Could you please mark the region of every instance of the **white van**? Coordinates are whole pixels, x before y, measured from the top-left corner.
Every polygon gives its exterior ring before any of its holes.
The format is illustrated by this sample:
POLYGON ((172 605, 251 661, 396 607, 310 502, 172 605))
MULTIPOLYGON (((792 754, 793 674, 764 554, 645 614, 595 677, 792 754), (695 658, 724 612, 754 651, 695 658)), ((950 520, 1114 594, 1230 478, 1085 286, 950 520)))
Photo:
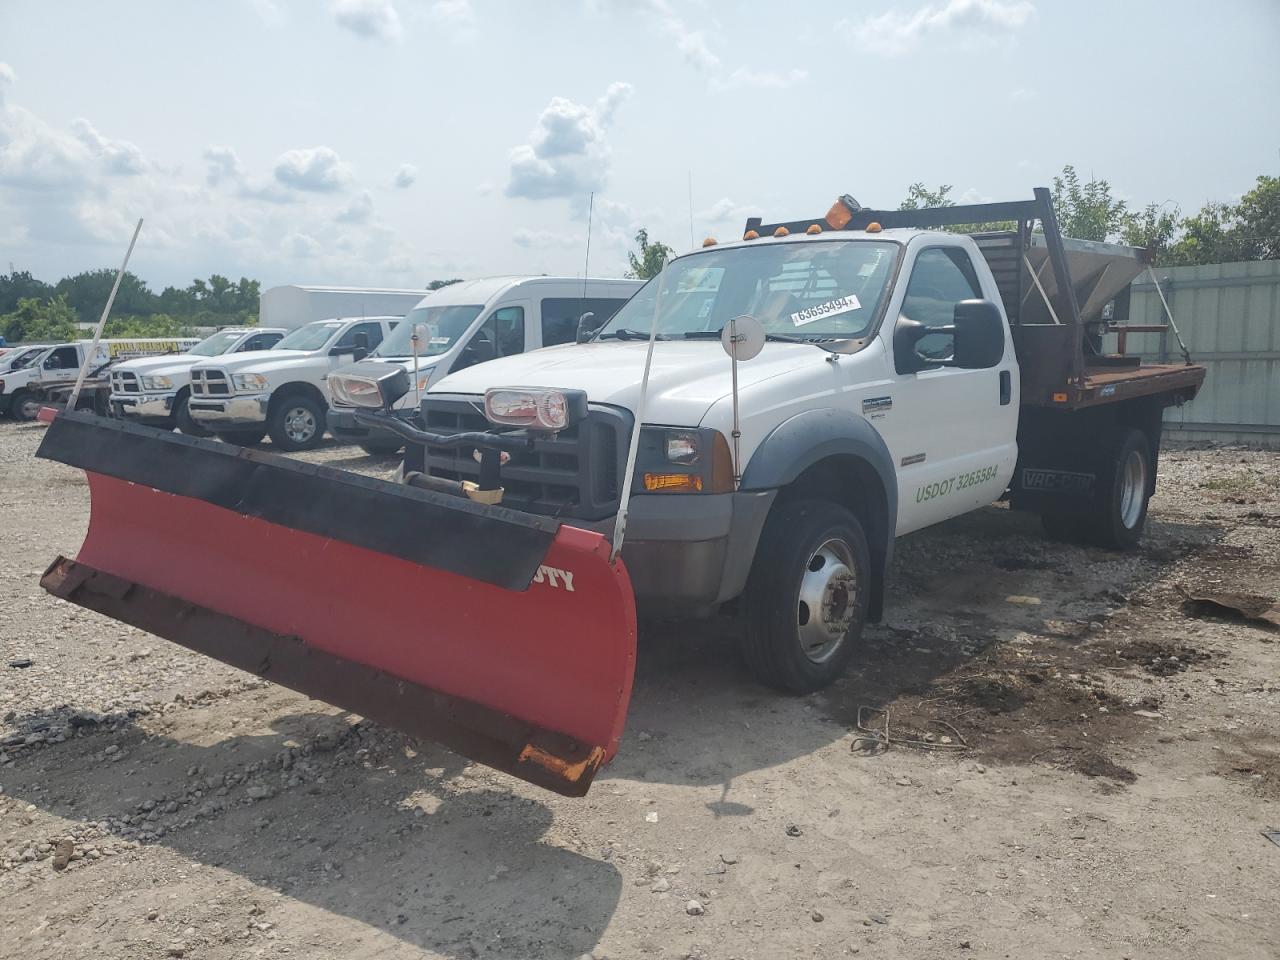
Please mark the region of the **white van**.
POLYGON ((327 421, 334 438, 356 442, 370 454, 390 454, 401 448, 403 441, 390 432, 375 432, 356 423, 355 409, 370 406, 371 396, 360 388, 369 382, 367 377, 385 372, 387 363, 396 363, 414 375, 414 332, 418 333, 417 384, 395 407, 407 417, 416 413, 418 399, 429 384, 450 373, 488 360, 573 341, 583 314, 593 314, 589 324, 597 327, 610 318, 644 283, 639 280, 503 276, 455 283, 430 293, 406 316, 405 321, 366 359, 333 372, 327 381, 331 400, 327 421))
MULTIPOLYGON (((0 379, 0 413, 7 412, 16 420, 33 420, 44 402, 67 390, 76 380, 87 351, 92 347, 92 340, 79 340, 69 343, 51 346, 21 369, 7 372, 0 379)), ((178 353, 188 350, 200 342, 198 338, 171 337, 167 338, 124 338, 100 340, 90 365, 86 387, 92 391, 97 385, 97 379, 109 365, 128 358, 178 353)))

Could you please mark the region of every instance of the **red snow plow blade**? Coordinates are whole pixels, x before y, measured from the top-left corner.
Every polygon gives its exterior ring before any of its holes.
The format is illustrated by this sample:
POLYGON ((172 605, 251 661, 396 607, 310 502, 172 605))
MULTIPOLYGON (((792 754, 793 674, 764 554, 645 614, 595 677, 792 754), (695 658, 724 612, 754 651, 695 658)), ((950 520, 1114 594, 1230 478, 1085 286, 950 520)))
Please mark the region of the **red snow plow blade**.
POLYGON ((83 468, 88 475, 92 506, 88 534, 76 559, 57 558, 40 581, 53 594, 415 736, 440 742, 458 753, 564 795, 583 796, 598 768, 616 753, 631 692, 636 634, 634 599, 624 565, 609 562, 609 543, 599 534, 550 520, 267 454, 75 413, 61 413, 50 425, 38 455, 83 468))

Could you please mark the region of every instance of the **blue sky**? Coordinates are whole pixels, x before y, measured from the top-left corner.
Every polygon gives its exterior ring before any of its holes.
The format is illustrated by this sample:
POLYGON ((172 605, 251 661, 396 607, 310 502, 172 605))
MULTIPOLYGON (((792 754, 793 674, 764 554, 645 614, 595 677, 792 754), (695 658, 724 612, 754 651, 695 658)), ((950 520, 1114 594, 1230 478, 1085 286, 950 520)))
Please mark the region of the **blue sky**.
POLYGON ((432 278, 518 272, 582 274, 588 194, 596 191, 591 273, 618 274, 638 226, 682 251, 690 246, 690 177, 695 238, 734 235, 749 212, 785 219, 821 212, 843 191, 870 205, 896 206, 912 181, 953 184, 956 198, 1005 199, 1024 197, 1068 163, 1107 179, 1133 205, 1170 202, 1190 211, 1209 199, 1230 200, 1280 164, 1280 1, 878 0, 804 3, 619 0, 501 3, 484 0, 120 0, 0 0, 0 270, 28 269, 45 278, 119 262, 135 219, 147 219, 131 268, 156 287, 218 272, 276 283, 319 282, 420 286, 432 278))

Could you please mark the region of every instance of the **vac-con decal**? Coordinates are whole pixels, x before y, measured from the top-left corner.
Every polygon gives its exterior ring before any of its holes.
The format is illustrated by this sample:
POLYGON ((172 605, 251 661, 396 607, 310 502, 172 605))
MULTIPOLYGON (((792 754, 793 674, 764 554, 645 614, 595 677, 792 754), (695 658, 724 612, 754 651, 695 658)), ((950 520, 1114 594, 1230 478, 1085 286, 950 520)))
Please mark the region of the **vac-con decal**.
POLYGON ((998 468, 995 464, 921 486, 916 490, 916 503, 922 503, 987 482, 997 476, 998 468))

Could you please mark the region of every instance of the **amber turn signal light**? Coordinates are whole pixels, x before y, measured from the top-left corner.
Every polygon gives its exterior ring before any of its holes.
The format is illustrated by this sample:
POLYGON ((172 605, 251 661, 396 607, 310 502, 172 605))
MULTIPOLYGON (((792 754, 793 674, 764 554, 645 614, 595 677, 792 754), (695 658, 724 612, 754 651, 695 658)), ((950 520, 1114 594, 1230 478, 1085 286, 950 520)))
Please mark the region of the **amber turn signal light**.
POLYGON ((701 492, 703 485, 702 477, 695 474, 674 474, 644 473, 643 480, 646 491, 653 492, 701 492))

